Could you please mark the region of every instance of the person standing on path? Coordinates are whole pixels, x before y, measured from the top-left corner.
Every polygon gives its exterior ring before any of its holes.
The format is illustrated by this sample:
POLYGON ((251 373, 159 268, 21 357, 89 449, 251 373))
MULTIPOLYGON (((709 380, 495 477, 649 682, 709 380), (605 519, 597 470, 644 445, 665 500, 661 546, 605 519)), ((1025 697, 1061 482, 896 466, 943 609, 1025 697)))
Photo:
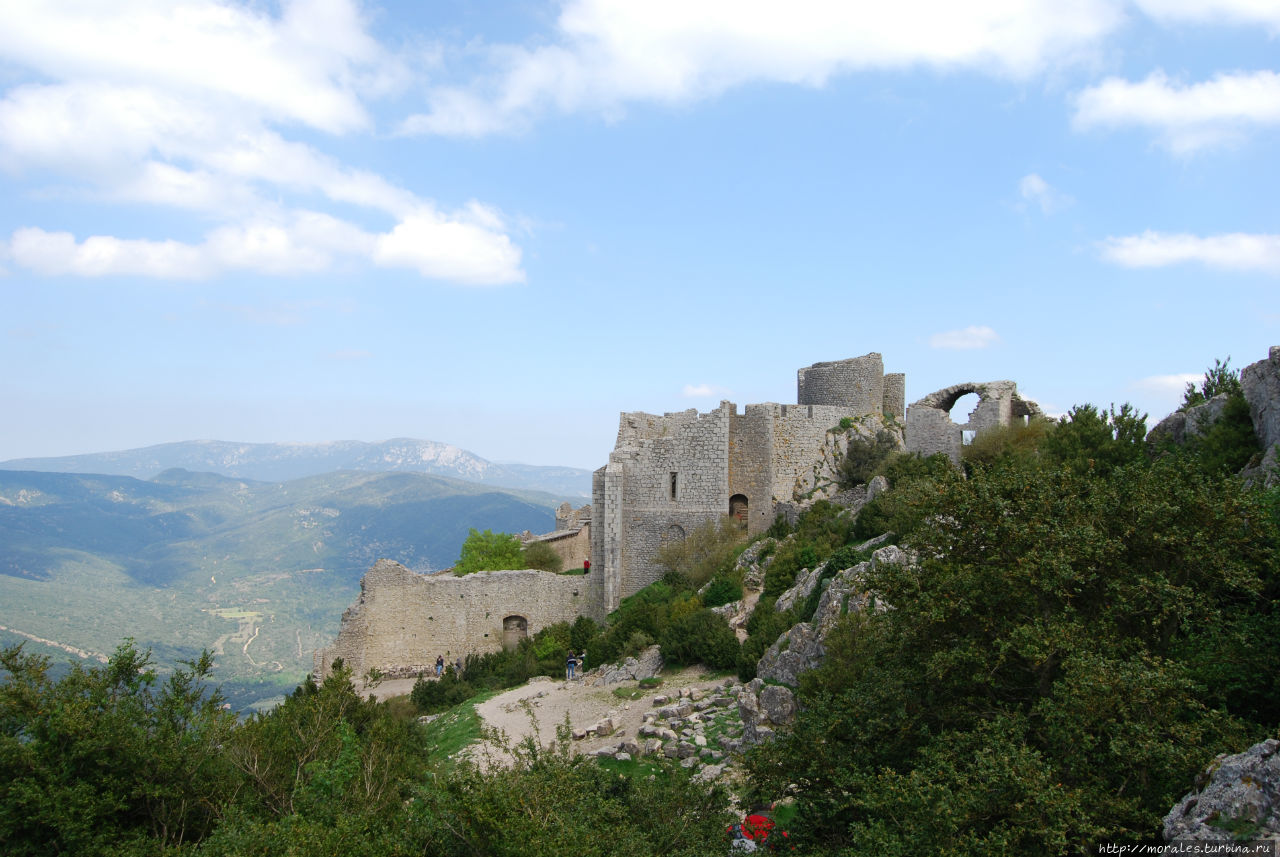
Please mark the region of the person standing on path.
POLYGON ((566 680, 574 680, 575 674, 576 658, 572 651, 569 651, 566 662, 566 680))
POLYGON ((440 678, 442 674, 444 666, 444 660, 442 655, 438 655, 435 663, 435 667, 436 677, 440 678))

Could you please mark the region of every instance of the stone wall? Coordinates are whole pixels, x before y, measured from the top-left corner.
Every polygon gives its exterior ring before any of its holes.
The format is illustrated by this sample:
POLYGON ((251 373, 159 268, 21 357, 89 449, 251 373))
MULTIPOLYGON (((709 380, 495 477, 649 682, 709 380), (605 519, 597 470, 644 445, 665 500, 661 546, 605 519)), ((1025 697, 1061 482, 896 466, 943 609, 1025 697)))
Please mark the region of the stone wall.
POLYGON ((451 664, 457 657, 500 650, 504 637, 504 619, 523 619, 524 633, 530 636, 554 622, 572 621, 581 614, 603 621, 600 576, 559 575, 533 570, 484 572, 458 577, 451 574, 420 575, 391 560, 379 560, 362 578, 359 600, 344 613, 338 637, 332 646, 315 652, 315 671, 320 676, 327 675, 334 659, 340 656, 358 677, 374 666, 391 676, 411 676, 432 668, 438 654, 451 664))
POLYGON ((859 358, 817 363, 797 371, 797 402, 802 405, 825 405, 840 406, 859 414, 880 414, 883 408, 885 383, 882 356, 878 353, 872 352, 859 358))

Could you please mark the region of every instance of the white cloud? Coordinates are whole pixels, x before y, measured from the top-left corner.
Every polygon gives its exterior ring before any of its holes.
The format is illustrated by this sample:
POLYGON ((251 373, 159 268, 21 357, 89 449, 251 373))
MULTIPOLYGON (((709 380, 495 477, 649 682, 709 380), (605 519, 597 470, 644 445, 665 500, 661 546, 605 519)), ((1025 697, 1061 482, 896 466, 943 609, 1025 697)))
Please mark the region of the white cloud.
POLYGON ((378 237, 372 256, 377 265, 389 267, 406 267, 416 269, 423 276, 476 285, 485 285, 524 282, 524 275, 520 268, 521 252, 506 235, 497 233, 483 223, 444 219, 430 211, 424 211, 406 218, 389 233, 378 237))
POLYGON ((985 348, 999 341, 999 336, 993 329, 987 326, 970 326, 965 328, 932 335, 929 340, 930 346, 934 348, 961 350, 978 349, 985 348))
POLYGON ((76 190, 96 201, 126 201, 201 212, 217 224, 200 243, 97 235, 78 243, 71 234, 35 227, 22 231, 22 254, 14 261, 34 271, 87 276, 124 273, 162 277, 207 277, 228 269, 284 274, 325 270, 341 258, 413 268, 425 276, 467 284, 521 282, 520 255, 498 213, 476 202, 452 213, 372 172, 343 164, 310 144, 287 138, 299 124, 324 133, 350 133, 371 128, 361 97, 396 88, 404 69, 368 35, 358 6, 349 0, 289 0, 275 18, 256 5, 198 0, 132 0, 96 5, 55 0, 14 10, 0 32, 0 58, 34 70, 53 81, 13 86, 0 100, 0 165, 12 171, 45 171, 80 183, 76 190), (384 235, 313 209, 328 204, 359 206, 386 222, 384 235), (411 232, 424 246, 409 246, 403 236, 411 232))
POLYGON ((1280 273, 1280 235, 1235 233, 1203 237, 1189 234, 1168 234, 1148 230, 1139 235, 1116 237, 1110 237, 1101 243, 1102 257, 1108 261, 1128 268, 1151 268, 1191 262, 1197 262, 1213 268, 1238 271, 1254 271, 1268 273, 1280 273))
POLYGON ((768 0, 650 0, 569 0, 560 12, 556 42, 532 47, 501 45, 486 48, 492 76, 464 86, 437 86, 429 92, 430 111, 407 119, 401 129, 408 133, 475 135, 520 128, 542 112, 590 110, 614 116, 628 101, 686 102, 713 96, 750 82, 778 82, 821 87, 832 76, 865 69, 971 69, 1023 78, 1056 61, 1073 59, 1119 25, 1124 13, 1112 0, 975 0, 963 4, 944 0, 919 0, 874 4, 803 0, 782 4, 768 0))
POLYGON ((207 276, 210 271, 207 260, 199 248, 174 241, 126 240, 108 236, 93 236, 78 244, 72 234, 64 232, 47 232, 38 228, 24 228, 16 231, 9 242, 13 259, 20 266, 44 275, 100 276, 118 274, 129 274, 170 279, 187 279, 207 276))
POLYGON ((1204 82, 1186 85, 1171 80, 1158 69, 1138 84, 1118 78, 1108 78, 1098 85, 1084 90, 1077 96, 1074 123, 1077 128, 1140 126, 1152 128, 1161 134, 1166 144, 1176 152, 1185 153, 1235 140, 1247 130, 1257 127, 1280 124, 1280 74, 1270 71, 1221 73, 1204 82))
POLYGON ((367 33, 357 5, 347 0, 296 0, 284 3, 281 17, 273 18, 250 6, 204 0, 121 0, 106 5, 72 0, 44 0, 38 3, 15 3, 6 8, 5 25, 0 31, 0 54, 55 79, 92 79, 149 86, 159 80, 166 89, 208 99, 219 99, 335 134, 368 127, 371 123, 358 95, 362 81, 382 78, 388 73, 378 67, 395 64, 367 33))
POLYGON ((1280 5, 1271 0, 1135 0, 1136 4, 1147 16, 1162 22, 1209 24, 1264 24, 1274 33, 1280 32, 1280 5))
POLYGON ((519 249, 506 237, 468 219, 448 218, 428 210, 409 216, 386 234, 370 234, 351 224, 321 213, 298 210, 279 220, 260 220, 214 228, 200 244, 93 236, 78 242, 72 234, 32 228, 17 229, 10 242, 15 264, 44 275, 104 276, 129 275, 169 279, 204 279, 227 271, 246 270, 275 275, 292 275, 325 271, 343 258, 365 259, 383 267, 404 267, 417 270, 424 277, 475 285, 505 284, 523 281, 519 249))
POLYGON ((1196 384, 1202 380, 1203 375, 1195 373, 1185 373, 1181 374, 1150 376, 1130 383, 1130 389, 1137 390, 1165 397, 1169 396, 1180 395, 1185 391, 1187 384, 1196 384))
POLYGON ((730 391, 725 388, 703 383, 705 384, 687 384, 683 387, 681 395, 687 398, 718 398, 729 395, 730 391))
POLYGON ((1045 214, 1050 214, 1063 208, 1072 202, 1071 198, 1063 194, 1051 186, 1038 174, 1032 173, 1023 177, 1019 183, 1019 193, 1024 203, 1037 206, 1045 214))

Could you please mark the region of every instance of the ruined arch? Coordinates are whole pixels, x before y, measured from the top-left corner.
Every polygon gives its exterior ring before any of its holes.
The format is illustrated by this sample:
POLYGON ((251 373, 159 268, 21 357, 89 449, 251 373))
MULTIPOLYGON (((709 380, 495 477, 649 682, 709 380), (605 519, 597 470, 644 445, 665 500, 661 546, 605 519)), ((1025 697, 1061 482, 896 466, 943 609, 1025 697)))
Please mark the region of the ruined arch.
POLYGON ((516 648, 522 639, 528 638, 528 621, 526 617, 519 615, 511 615, 503 618, 503 630, 502 645, 505 651, 516 648))
POLYGON ((1015 382, 1005 380, 982 383, 968 382, 954 385, 927 395, 907 408, 906 450, 926 455, 945 453, 958 463, 962 441, 965 431, 975 435, 987 429, 1008 425, 1015 420, 1023 422, 1042 413, 1037 403, 1019 396, 1015 382), (964 423, 958 423, 951 418, 950 411, 962 397, 969 394, 977 395, 979 401, 964 423))

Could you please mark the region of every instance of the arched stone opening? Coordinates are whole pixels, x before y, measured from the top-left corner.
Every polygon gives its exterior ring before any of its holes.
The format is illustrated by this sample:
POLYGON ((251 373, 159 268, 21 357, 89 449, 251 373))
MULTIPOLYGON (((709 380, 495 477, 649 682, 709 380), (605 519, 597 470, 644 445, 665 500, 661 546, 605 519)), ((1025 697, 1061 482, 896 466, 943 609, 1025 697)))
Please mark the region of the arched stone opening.
POLYGON ((749 503, 748 498, 742 494, 734 494, 729 499, 729 515, 744 523, 747 523, 749 503))
POLYGON ((683 527, 677 524, 671 524, 662 537, 662 544, 666 544, 681 541, 686 538, 686 533, 683 527))
POLYGON ((528 623, 525 617, 518 615, 513 615, 503 618, 503 634, 502 645, 505 650, 510 650, 516 648, 520 641, 528 637, 528 623))

